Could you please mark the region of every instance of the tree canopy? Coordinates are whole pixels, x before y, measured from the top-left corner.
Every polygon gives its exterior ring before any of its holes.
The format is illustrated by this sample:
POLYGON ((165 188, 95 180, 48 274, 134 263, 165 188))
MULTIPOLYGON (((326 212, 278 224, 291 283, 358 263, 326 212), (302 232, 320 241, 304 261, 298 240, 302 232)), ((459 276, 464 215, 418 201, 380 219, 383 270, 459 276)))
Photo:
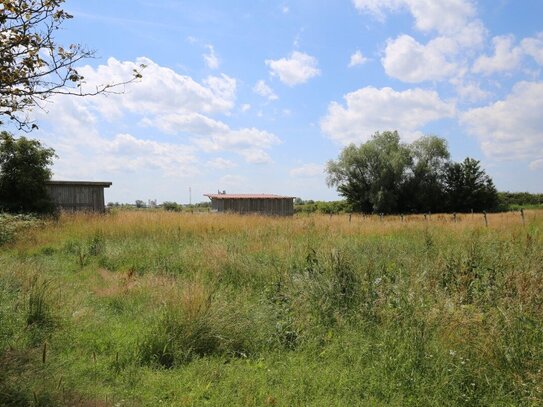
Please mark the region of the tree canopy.
POLYGON ((110 92, 117 86, 127 83, 142 76, 138 70, 133 72, 133 77, 122 83, 101 85, 90 91, 83 91, 81 87, 83 79, 74 66, 80 61, 94 56, 94 52, 86 49, 78 44, 63 46, 56 43, 54 35, 64 21, 73 17, 60 7, 65 0, 3 0, 0 4, 0 125, 3 118, 16 123, 22 130, 30 130, 36 127, 27 113, 35 106, 41 107, 43 101, 55 94, 66 94, 85 96, 110 92))
POLYGON ((435 136, 425 136, 409 144, 402 143, 397 131, 376 132, 370 140, 357 146, 352 144, 342 150, 338 159, 329 161, 326 168, 328 186, 337 188, 340 195, 344 196, 355 210, 367 212, 391 213, 396 212, 430 212, 482 210, 493 210, 497 203, 497 194, 491 179, 481 168, 478 161, 468 158, 462 163, 451 163, 446 140, 435 136))
POLYGON ((0 132, 0 211, 16 213, 25 213, 29 212, 40 213, 48 213, 53 211, 53 205, 47 192, 45 183, 51 178, 52 173, 49 167, 52 165, 55 154, 53 149, 44 147, 39 141, 23 137, 17 138, 6 132, 0 132))

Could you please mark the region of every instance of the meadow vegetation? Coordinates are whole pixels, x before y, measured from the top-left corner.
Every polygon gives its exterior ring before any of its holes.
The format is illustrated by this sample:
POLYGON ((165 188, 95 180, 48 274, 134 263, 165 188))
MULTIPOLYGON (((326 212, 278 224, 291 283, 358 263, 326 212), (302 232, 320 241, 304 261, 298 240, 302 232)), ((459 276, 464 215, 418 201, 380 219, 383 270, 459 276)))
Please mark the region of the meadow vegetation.
POLYGON ((9 406, 232 405, 279 406, 308 405, 477 406, 481 405, 530 406, 543 404, 543 210, 525 210, 523 220, 518 213, 488 214, 486 225, 482 214, 414 216, 304 215, 286 218, 150 211, 118 211, 102 216, 89 214, 61 215, 59 219, 17 228, 11 223, 0 248, 0 404, 9 406))

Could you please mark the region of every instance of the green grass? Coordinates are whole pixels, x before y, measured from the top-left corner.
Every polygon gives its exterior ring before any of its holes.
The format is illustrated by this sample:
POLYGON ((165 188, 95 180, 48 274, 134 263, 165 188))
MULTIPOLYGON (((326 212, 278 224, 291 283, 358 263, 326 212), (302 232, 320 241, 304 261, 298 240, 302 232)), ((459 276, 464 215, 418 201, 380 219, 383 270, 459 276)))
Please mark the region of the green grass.
POLYGON ((487 228, 481 215, 459 215, 455 223, 450 216, 387 218, 308 216, 285 219, 157 212, 120 211, 106 216, 81 215, 61 217, 60 221, 21 230, 0 248, 0 405, 80 406, 157 405, 349 406, 354 405, 430 406, 455 405, 535 406, 543 404, 543 211, 525 211, 524 225, 517 213, 489 215, 487 228))

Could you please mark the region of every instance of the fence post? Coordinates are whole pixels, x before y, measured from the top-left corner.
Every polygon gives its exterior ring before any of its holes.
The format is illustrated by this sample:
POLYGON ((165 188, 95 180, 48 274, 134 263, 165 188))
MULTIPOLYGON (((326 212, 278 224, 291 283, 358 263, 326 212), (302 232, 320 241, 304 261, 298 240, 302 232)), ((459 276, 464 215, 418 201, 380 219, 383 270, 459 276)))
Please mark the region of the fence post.
POLYGON ((351 223, 352 213, 349 213, 349 223, 351 223))
POLYGON ((522 207, 520 210, 520 212, 522 220, 522 224, 525 225, 525 220, 524 211, 522 207))
POLYGON ((485 226, 488 227, 488 224, 487 215, 486 211, 483 211, 484 218, 485 222, 485 226))
POLYGON ((383 213, 380 213, 380 220, 383 221, 384 215, 383 213))
POLYGON ((453 214, 453 219, 454 223, 457 223, 457 216, 455 211, 453 214))
POLYGON ((404 220, 404 215, 402 214, 400 214, 400 217, 402 224, 404 220))

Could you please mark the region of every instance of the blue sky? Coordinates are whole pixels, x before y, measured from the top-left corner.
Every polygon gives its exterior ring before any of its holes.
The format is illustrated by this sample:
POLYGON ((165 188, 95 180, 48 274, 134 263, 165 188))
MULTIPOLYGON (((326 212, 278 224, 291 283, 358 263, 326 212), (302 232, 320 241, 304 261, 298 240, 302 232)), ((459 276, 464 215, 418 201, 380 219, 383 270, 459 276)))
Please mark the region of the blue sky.
POLYGON ((462 0, 225 1, 121 0, 68 0, 64 7, 74 16, 57 35, 60 43, 78 42, 96 50, 96 57, 80 68, 89 90, 96 85, 126 79, 135 66, 144 62, 143 79, 126 87, 124 93, 90 98, 57 97, 35 114, 41 128, 32 134, 56 150, 59 157, 54 167, 55 178, 113 181, 105 200, 131 202, 137 199, 188 202, 190 186, 193 202, 206 200, 202 195, 219 189, 234 193, 278 193, 310 199, 338 199, 335 190, 327 188, 323 171, 326 161, 335 158, 346 144, 365 142, 375 131, 398 130, 406 143, 424 134, 435 134, 447 139, 453 160, 462 160, 467 156, 479 159, 500 190, 543 192, 543 2, 523 0, 480 1, 462 0))

